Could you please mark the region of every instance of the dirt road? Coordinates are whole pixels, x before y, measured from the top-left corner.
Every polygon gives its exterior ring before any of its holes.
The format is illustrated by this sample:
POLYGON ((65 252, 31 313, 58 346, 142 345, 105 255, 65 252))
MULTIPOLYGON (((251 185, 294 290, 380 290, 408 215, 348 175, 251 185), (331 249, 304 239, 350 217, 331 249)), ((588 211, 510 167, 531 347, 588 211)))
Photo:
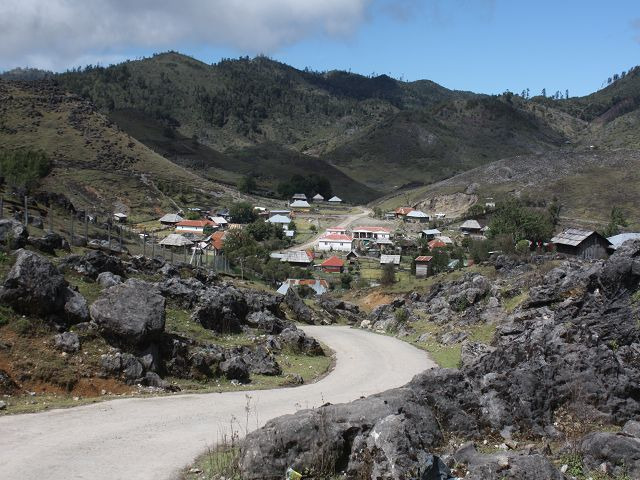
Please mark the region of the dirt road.
POLYGON ((270 419, 305 408, 316 407, 326 402, 341 403, 405 384, 414 375, 434 365, 425 353, 397 339, 346 327, 305 327, 304 330, 332 348, 336 354, 336 367, 328 376, 316 383, 293 388, 264 391, 236 392, 116 400, 90 405, 35 414, 0 417, 0 478, 28 480, 82 479, 101 480, 168 479, 176 477, 181 469, 227 433, 234 417, 234 427, 243 437, 247 423, 250 431, 270 419), (246 419, 247 396, 251 397, 248 423, 246 419))
MULTIPOLYGON (((361 209, 361 213, 345 215, 343 219, 339 222, 331 226, 342 227, 347 229, 359 219, 367 217, 372 213, 371 209, 364 207, 357 207, 361 209)), ((318 238, 325 234, 324 232, 320 232, 310 240, 302 244, 291 247, 287 249, 292 251, 312 249, 317 242, 318 238)))

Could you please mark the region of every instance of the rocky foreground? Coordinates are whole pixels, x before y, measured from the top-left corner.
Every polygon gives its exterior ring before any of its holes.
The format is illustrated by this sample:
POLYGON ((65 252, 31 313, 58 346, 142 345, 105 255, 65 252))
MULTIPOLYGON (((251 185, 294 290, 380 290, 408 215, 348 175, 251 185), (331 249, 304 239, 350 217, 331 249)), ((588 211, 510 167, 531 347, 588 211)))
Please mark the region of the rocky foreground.
MULTIPOLYGON (((526 299, 510 313, 500 308, 501 294, 485 277, 470 275, 448 285, 436 284, 428 294, 418 293, 378 309, 362 323, 365 327, 403 332, 411 330, 411 321, 421 313, 438 322, 480 323, 498 315, 500 319, 491 345, 465 342, 460 369, 436 369, 417 376, 406 386, 343 405, 329 405, 276 419, 247 437, 239 463, 243 479, 281 479, 288 466, 320 478, 342 473, 349 478, 439 479, 460 478, 477 480, 508 479, 614 478, 621 479, 640 478, 640 335, 640 242, 628 242, 607 261, 587 262, 566 259, 525 288, 526 299), (396 315, 401 308, 408 313, 396 315)), ((496 267, 516 285, 528 269, 503 257, 496 262, 496 267)))
MULTIPOLYGON (((0 241, 11 252, 3 262, 12 264, 0 286, 0 304, 15 312, 14 325, 24 325, 25 335, 42 324, 45 332, 53 332, 45 344, 49 344, 65 359, 59 369, 71 372, 58 381, 54 366, 40 366, 48 372, 34 372, 36 366, 15 358, 13 341, 0 341, 0 353, 6 354, 8 367, 0 370, 0 395, 12 395, 21 393, 20 383, 34 381, 56 383, 70 391, 81 376, 116 380, 125 384, 175 391, 178 387, 166 381, 165 377, 203 381, 220 378, 240 383, 248 383, 251 374, 278 376, 283 372, 274 355, 282 351, 312 355, 325 355, 319 343, 296 327, 294 321, 312 323, 314 319, 309 309, 293 290, 285 297, 247 288, 239 288, 208 270, 183 265, 178 268, 158 259, 131 256, 128 260, 91 250, 84 254, 66 254, 64 239, 53 232, 41 238, 29 237, 26 229, 15 220, 0 220, 0 241), (242 333, 253 342, 245 346, 227 346, 165 331, 167 306, 181 309, 192 323, 216 335, 242 333), (95 285, 96 298, 89 302, 67 279, 70 275, 81 278, 84 285, 95 285), (97 340, 106 347, 93 370, 87 357, 85 343, 94 345, 97 340)), ((288 380, 291 384, 301 383, 303 378, 294 376, 288 380)))

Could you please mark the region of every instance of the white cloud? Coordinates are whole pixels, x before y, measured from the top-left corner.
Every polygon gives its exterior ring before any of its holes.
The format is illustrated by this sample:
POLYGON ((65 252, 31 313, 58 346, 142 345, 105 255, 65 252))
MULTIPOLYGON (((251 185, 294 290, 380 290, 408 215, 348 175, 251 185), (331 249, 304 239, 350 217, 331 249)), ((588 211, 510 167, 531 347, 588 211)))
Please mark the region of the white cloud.
POLYGON ((271 53, 309 36, 322 35, 337 38, 350 36, 365 21, 374 0, 1 0, 0 8, 0 67, 26 65, 58 69, 82 64, 91 59, 105 63, 123 58, 125 52, 137 49, 179 49, 181 45, 206 45, 235 48, 249 53, 271 53))

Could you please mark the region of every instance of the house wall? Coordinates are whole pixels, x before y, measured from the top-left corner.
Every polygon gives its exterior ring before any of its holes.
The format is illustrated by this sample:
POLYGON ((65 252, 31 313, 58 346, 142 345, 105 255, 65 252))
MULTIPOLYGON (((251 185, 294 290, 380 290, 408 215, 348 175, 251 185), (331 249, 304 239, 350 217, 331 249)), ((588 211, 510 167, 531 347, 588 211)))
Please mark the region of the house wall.
POLYGON ((576 247, 560 244, 556 244, 556 248, 558 253, 577 256, 584 259, 603 259, 608 257, 607 246, 608 246, 604 240, 596 235, 592 235, 586 239, 576 247))
POLYGON ((428 264, 416 264, 416 277, 423 278, 428 276, 429 275, 429 271, 428 264))
POLYGON ((186 231, 199 233, 203 233, 204 228, 199 227, 181 226, 177 226, 176 229, 176 231, 186 231))
POLYGON ((350 252, 352 248, 351 242, 342 242, 322 241, 322 240, 318 242, 318 250, 323 251, 331 251, 329 250, 338 251, 343 251, 350 252))
POLYGON ((323 270, 328 273, 341 273, 343 269, 343 267, 333 266, 325 266, 327 267, 322 267, 323 270))

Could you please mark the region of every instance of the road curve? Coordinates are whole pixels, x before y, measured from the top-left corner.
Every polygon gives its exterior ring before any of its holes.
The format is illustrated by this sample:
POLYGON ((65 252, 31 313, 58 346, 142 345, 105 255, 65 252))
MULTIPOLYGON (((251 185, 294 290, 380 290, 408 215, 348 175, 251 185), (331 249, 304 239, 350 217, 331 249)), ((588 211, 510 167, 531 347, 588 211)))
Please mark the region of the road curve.
POLYGON ((336 365, 333 371, 319 382, 294 388, 258 391, 179 395, 167 397, 122 399, 35 414, 0 417, 0 479, 39 479, 106 479, 174 479, 183 467, 229 432, 232 417, 238 419, 235 429, 245 434, 247 395, 251 397, 248 427, 251 431, 274 417, 327 403, 341 403, 405 384, 416 374, 435 365, 425 353, 398 339, 347 327, 328 327, 310 326, 303 329, 333 349, 336 355, 336 365))

